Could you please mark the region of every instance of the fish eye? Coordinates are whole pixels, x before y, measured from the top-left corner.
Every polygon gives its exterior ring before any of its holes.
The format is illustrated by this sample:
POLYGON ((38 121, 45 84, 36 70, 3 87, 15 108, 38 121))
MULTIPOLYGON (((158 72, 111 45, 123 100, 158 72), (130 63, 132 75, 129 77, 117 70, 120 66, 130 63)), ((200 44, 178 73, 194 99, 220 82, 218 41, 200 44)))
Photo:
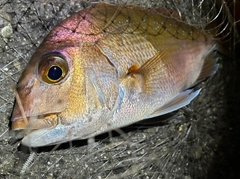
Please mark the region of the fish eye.
POLYGON ((62 76, 62 72, 63 74, 61 67, 57 66, 53 66, 49 68, 51 69, 48 70, 48 74, 47 75, 49 79, 53 80, 57 80, 61 78, 62 76))
POLYGON ((64 79, 68 72, 68 65, 65 59, 59 56, 47 56, 47 57, 42 59, 41 63, 39 65, 39 74, 42 80, 47 83, 52 84, 57 83, 64 79))

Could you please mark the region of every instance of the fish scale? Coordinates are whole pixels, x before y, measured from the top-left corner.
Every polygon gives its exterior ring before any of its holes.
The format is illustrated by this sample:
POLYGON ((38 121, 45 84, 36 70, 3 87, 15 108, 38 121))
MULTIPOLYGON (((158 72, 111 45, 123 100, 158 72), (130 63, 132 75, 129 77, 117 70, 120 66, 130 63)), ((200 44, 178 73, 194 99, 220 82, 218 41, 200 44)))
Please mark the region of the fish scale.
POLYGON ((142 37, 135 36, 129 35, 128 34, 122 38, 121 35, 109 35, 102 40, 99 41, 97 45, 103 54, 107 56, 110 61, 115 65, 118 70, 119 75, 122 76, 126 75, 127 71, 133 64, 138 64, 136 65, 140 66, 144 63, 150 58, 154 56, 157 52, 149 42, 147 41, 142 37), (119 42, 122 45, 118 45, 119 42))

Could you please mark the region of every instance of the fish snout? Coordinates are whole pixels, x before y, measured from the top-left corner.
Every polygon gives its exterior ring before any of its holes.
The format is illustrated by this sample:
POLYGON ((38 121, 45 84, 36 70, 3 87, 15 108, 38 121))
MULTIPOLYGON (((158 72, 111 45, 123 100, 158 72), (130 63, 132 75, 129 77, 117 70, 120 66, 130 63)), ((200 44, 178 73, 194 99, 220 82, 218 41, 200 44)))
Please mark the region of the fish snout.
POLYGON ((14 109, 12 113, 11 120, 11 130, 15 130, 32 129, 40 129, 45 128, 54 127, 57 125, 58 121, 58 113, 38 115, 31 116, 27 116, 23 113, 21 111, 18 106, 19 105, 15 105, 14 109))
POLYGON ((15 102, 14 108, 12 112, 10 120, 11 122, 11 129, 14 130, 26 129, 28 125, 28 120, 26 116, 23 115, 25 114, 22 114, 20 109, 18 105, 15 102))

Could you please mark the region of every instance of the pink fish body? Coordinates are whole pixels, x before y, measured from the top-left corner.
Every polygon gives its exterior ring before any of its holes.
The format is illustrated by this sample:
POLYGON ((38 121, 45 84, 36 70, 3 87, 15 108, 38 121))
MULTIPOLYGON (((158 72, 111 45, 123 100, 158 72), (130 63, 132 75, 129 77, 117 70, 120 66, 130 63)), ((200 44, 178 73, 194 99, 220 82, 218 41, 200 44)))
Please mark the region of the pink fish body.
POLYGON ((188 104, 198 95, 199 91, 187 90, 198 81, 210 75, 217 68, 212 56, 216 43, 212 40, 212 36, 200 30, 178 21, 161 15, 157 10, 151 10, 134 6, 122 6, 103 4, 99 3, 85 9, 73 15, 54 28, 35 52, 17 84, 17 89, 22 107, 16 103, 11 118, 13 130, 29 129, 29 133, 23 138, 22 143, 27 146, 36 147, 61 143, 76 139, 86 139, 111 130, 132 124, 141 120, 165 114, 176 110, 188 104))

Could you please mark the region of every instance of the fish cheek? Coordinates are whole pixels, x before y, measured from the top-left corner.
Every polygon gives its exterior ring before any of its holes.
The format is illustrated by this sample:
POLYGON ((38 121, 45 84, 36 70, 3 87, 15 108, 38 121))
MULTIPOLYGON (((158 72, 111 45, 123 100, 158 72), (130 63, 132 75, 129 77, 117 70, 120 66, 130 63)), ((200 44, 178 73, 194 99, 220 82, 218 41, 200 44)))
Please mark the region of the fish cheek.
POLYGON ((20 98, 24 109, 25 115, 29 117, 33 116, 37 116, 45 114, 50 114, 59 113, 63 111, 67 106, 68 100, 68 92, 70 88, 70 83, 68 79, 64 82, 60 84, 46 84, 43 82, 36 80, 38 79, 34 79, 27 84, 34 84, 32 85, 26 85, 23 89, 23 86, 19 91, 20 98))
POLYGON ((33 105, 35 112, 33 113, 38 113, 39 115, 44 114, 59 113, 63 111, 67 107, 68 101, 68 95, 70 88, 70 84, 69 80, 66 80, 66 81, 60 84, 50 84, 52 85, 46 84, 40 84, 38 88, 37 85, 33 91, 32 89, 32 93, 31 95, 33 99, 33 105))

